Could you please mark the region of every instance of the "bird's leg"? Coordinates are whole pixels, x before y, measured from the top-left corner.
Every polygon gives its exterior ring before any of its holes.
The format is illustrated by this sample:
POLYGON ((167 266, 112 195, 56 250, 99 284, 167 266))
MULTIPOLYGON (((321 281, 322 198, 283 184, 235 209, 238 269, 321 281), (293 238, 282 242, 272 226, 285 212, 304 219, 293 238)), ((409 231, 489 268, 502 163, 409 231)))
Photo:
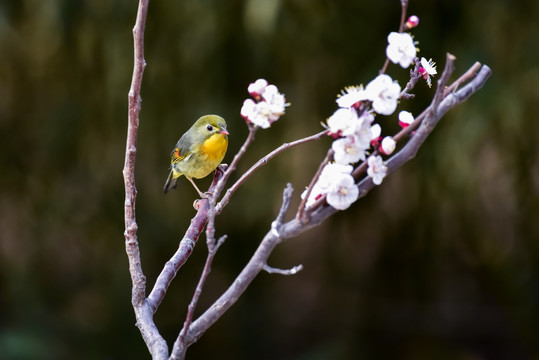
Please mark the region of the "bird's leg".
POLYGON ((207 193, 201 192, 197 185, 195 183, 192 179, 192 178, 187 177, 187 178, 195 188, 201 198, 205 198, 207 199, 212 195, 211 193, 207 193))

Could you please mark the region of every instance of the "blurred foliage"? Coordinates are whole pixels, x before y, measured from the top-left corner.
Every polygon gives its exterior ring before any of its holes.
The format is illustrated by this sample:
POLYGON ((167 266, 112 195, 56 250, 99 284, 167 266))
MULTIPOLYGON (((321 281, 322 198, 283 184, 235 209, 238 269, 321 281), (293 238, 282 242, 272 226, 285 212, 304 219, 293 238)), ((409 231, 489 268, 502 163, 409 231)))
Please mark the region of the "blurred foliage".
MULTIPOLYGON (((538 359, 539 285, 539 128, 535 107, 539 100, 539 3, 535 1, 411 0, 410 13, 420 16, 420 26, 413 32, 425 57, 434 59, 442 69, 446 50, 457 56, 457 75, 479 60, 495 71, 485 88, 446 116, 415 159, 347 211, 338 214, 318 228, 280 246, 271 258, 271 266, 289 267, 302 263, 306 270, 292 277, 261 274, 239 301, 189 352, 189 358, 280 359, 538 359)), ((123 162, 127 116, 127 96, 132 70, 132 32, 137 2, 124 0, 5 0, 0 3, 0 167, 0 353, 3 359, 148 359, 148 353, 135 326, 130 300, 130 281, 123 239, 123 162)), ((400 12, 399 1, 261 0, 151 0, 146 35, 146 67, 137 159, 138 218, 143 267, 150 285, 174 250, 193 213, 195 193, 187 181, 166 197, 162 195, 170 148, 200 114, 217 113, 227 118, 232 136, 227 162, 240 147, 247 131, 238 113, 250 82, 262 77, 277 85, 291 103, 286 116, 268 130, 258 132, 256 142, 239 166, 238 174, 279 144, 320 131, 320 123, 335 110, 334 96, 345 86, 370 81, 382 65, 387 34, 397 28, 400 12)), ((227 287, 255 249, 277 211, 285 183, 291 181, 299 195, 331 143, 326 139, 291 151, 270 162, 246 183, 217 222, 218 233, 230 235, 218 255, 200 307, 208 305, 227 287)), ((206 251, 202 242, 176 278, 155 318, 164 336, 171 343, 182 325, 188 301, 201 271, 206 251)), ((427 104, 433 91, 420 83, 415 101, 403 103, 401 108, 417 113, 427 104)), ((389 73, 404 84, 408 71, 390 65, 389 73)), ((395 115, 383 122, 395 124, 395 115)))

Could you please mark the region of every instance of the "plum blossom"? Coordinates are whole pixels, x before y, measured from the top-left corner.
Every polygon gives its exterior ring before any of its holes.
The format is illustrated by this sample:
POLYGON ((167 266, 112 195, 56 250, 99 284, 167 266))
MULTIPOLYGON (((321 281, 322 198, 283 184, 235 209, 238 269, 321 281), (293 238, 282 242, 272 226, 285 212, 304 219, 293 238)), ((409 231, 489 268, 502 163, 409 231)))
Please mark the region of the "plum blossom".
POLYGON ((421 59, 421 65, 418 70, 419 72, 426 81, 430 89, 431 85, 431 76, 433 76, 437 74, 437 72, 435 62, 433 62, 431 58, 427 61, 423 56, 421 59))
POLYGON ((372 102, 372 106, 375 112, 384 115, 390 115, 395 111, 400 93, 401 89, 398 83, 392 79, 388 74, 380 74, 366 86, 366 89, 372 102))
POLYGON ((267 104, 269 104, 270 110, 269 120, 272 122, 276 121, 280 116, 284 115, 285 111, 285 107, 287 106, 286 101, 284 95, 280 94, 277 87, 274 85, 268 85, 262 94, 262 97, 267 104))
POLYGON ((354 136, 347 136, 349 137, 342 138, 335 140, 332 144, 332 148, 334 151, 334 158, 337 163, 341 164, 345 164, 355 163, 361 160, 365 160, 366 156, 365 153, 368 147, 366 148, 361 145, 354 136))
MULTIPOLYGON (((318 180, 314 186, 306 203, 306 207, 310 206, 322 196, 327 194, 327 200, 330 205, 336 209, 343 210, 349 207, 351 203, 357 200, 359 193, 351 174, 353 169, 352 165, 345 165, 334 163, 328 163, 323 169, 318 180)), ((306 195, 307 191, 306 189, 302 196, 303 199, 306 195)))
POLYGON ((358 188, 355 183, 353 177, 349 174, 342 174, 336 178, 330 190, 327 194, 327 198, 326 199, 329 205, 338 210, 343 210, 347 209, 350 205, 358 199, 359 192, 358 188))
POLYGON ((267 81, 263 79, 258 79, 258 80, 250 84, 248 88, 249 93, 253 96, 256 101, 252 99, 246 99, 244 102, 240 112, 241 116, 248 122, 265 129, 271 126, 271 124, 279 119, 285 112, 285 107, 288 105, 283 94, 279 93, 278 88, 274 85, 268 85, 267 81))
POLYGON ((383 162, 381 155, 371 156, 367 160, 368 167, 367 170, 367 175, 372 178, 374 185, 380 185, 387 173, 387 166, 383 162))
POLYGON ((246 99, 240 111, 241 116, 243 117, 251 123, 261 128, 266 129, 270 127, 271 125, 270 119, 271 113, 270 105, 263 101, 257 103, 251 99, 246 99))
POLYGON ((391 32, 388 36, 388 45, 386 49, 386 54, 390 61, 396 64, 398 63, 402 68, 408 68, 412 63, 416 56, 417 50, 413 39, 411 35, 407 33, 403 33, 391 32))
POLYGON ((338 97, 336 101, 340 108, 348 108, 352 107, 357 108, 362 101, 369 100, 368 94, 363 88, 362 86, 350 86, 346 87, 338 97))
POLYGON ((344 136, 350 135, 354 133, 356 125, 359 120, 356 110, 351 108, 338 108, 334 113, 327 121, 328 129, 329 134, 335 137, 344 136))

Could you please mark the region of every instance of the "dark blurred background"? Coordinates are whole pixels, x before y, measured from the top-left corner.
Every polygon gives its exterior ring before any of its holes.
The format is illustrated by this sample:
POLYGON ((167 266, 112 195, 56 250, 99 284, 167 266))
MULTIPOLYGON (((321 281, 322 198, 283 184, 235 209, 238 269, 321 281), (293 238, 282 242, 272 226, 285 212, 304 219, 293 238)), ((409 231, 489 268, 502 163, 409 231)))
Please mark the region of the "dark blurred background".
MULTIPOLYGON (((539 5, 538 1, 411 0, 410 13, 420 16, 420 26, 413 31, 423 56, 435 59, 441 72, 447 50, 457 56, 455 77, 477 61, 490 65, 494 73, 484 88, 465 103, 449 112, 414 159, 347 211, 335 215, 323 225, 279 246, 270 259, 271 266, 289 267, 302 263, 306 269, 293 277, 261 274, 235 306, 188 351, 189 359, 538 359, 539 287, 539 124, 536 113, 539 100, 539 5)), ((0 12, 0 359, 148 359, 149 355, 136 326, 130 302, 130 281, 123 234, 123 164, 127 118, 127 96, 133 67, 132 38, 137 2, 124 0, 2 0, 0 12)), ((195 193, 188 181, 180 181, 179 189, 164 196, 162 192, 173 144, 200 114, 218 113, 227 119, 232 140, 225 161, 229 163, 248 132, 239 112, 249 83, 262 77, 277 85, 291 103, 286 115, 269 129, 261 132, 240 165, 238 174, 279 144, 321 131, 320 123, 335 111, 335 96, 344 86, 370 82, 384 62, 387 34, 398 27, 401 6, 398 0, 365 1, 303 0, 151 0, 146 31, 146 70, 144 74, 136 172, 138 193, 137 214, 142 261, 149 287, 174 251, 194 212, 195 193)), ((217 222, 217 235, 230 235, 217 256, 198 311, 208 306, 232 281, 249 258, 278 211, 285 182, 293 182, 297 199, 330 145, 330 138, 284 153, 257 172, 236 195, 217 222)), ((203 240, 176 278, 155 318, 159 328, 170 344, 176 338, 207 252, 203 240)), ((421 83, 416 87, 417 99, 399 106, 416 114, 429 102, 434 90, 421 83)), ((388 73, 404 84, 408 72, 392 64, 388 73)), ((396 131, 396 114, 382 121, 387 134, 396 131)), ((210 179, 203 179, 199 186, 207 187, 210 179)))

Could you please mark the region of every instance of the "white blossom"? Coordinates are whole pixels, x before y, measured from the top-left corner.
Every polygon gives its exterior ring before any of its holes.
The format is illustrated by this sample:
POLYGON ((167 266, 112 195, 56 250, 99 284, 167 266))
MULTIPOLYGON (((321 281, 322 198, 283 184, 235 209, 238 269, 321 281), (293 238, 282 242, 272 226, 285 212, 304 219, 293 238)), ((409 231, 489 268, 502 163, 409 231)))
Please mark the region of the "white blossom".
POLYGON ((326 199, 329 205, 338 210, 343 210, 347 209, 350 205, 358 199, 359 191, 352 176, 349 174, 340 174, 340 176, 335 179, 330 190, 327 194, 327 198, 326 199))
POLYGON ((345 88, 336 100, 337 104, 342 108, 356 107, 361 101, 369 100, 367 92, 361 87, 355 86, 351 86, 345 88))
POLYGON ((268 103, 270 107, 270 122, 274 122, 281 116, 285 113, 285 107, 287 106, 286 101, 284 95, 279 93, 278 88, 274 85, 268 85, 262 94, 262 97, 266 103, 268 103))
POLYGON ((386 54, 389 60, 396 64, 398 63, 402 68, 408 68, 412 63, 416 56, 417 50, 411 35, 407 33, 403 33, 391 32, 388 36, 388 45, 386 49, 386 54))
POLYGON ((248 90, 253 97, 257 100, 256 102, 252 99, 245 100, 240 112, 241 116, 246 119, 246 121, 265 129, 271 126, 272 123, 276 121, 285 113, 285 109, 287 105, 284 95, 280 93, 275 85, 268 85, 267 81, 263 79, 260 79, 249 85, 248 90))
POLYGON ((268 82, 264 79, 259 79, 252 83, 248 86, 248 91, 250 95, 256 98, 260 96, 268 85, 268 82))
POLYGON ((271 112, 270 105, 264 101, 256 103, 251 99, 245 100, 240 112, 241 116, 253 124, 259 127, 264 129, 269 128, 271 124, 270 120, 271 112))
POLYGON ((431 85, 431 76, 433 76, 437 74, 437 72, 435 62, 433 62, 431 58, 427 61, 423 56, 421 59, 421 67, 419 68, 419 72, 426 81, 430 89, 431 85))
POLYGON ((356 126, 354 133, 355 140, 359 146, 366 150, 370 147, 371 140, 373 139, 373 134, 371 128, 370 122, 366 121, 365 117, 362 117, 363 121, 356 126))
POLYGON ((357 123, 359 120, 356 110, 351 108, 338 108, 334 113, 327 121, 328 128, 329 132, 333 135, 340 136, 345 136, 353 134, 355 130, 357 123))
POLYGON ((378 155, 374 156, 371 155, 367 160, 368 166, 367 171, 368 176, 372 178, 374 185, 380 185, 387 173, 387 167, 383 162, 382 157, 378 155))
POLYGON ((355 163, 361 160, 365 160, 366 156, 365 154, 366 148, 357 141, 355 136, 347 136, 349 137, 342 138, 335 140, 332 144, 332 148, 334 151, 334 158, 337 163, 341 164, 345 164, 355 163))
POLYGON ((368 92, 374 111, 383 115, 390 115, 395 111, 400 93, 401 89, 398 83, 392 79, 388 74, 380 74, 367 85, 366 90, 368 92))
POLYGON ((421 65, 429 75, 435 75, 437 74, 436 65, 434 61, 433 63, 432 59, 430 59, 428 61, 423 57, 422 57, 420 63, 421 61, 421 65))
MULTIPOLYGON (((347 175, 351 177, 351 173, 354 168, 350 165, 346 165, 335 163, 329 163, 323 168, 317 181, 314 186, 306 203, 306 207, 310 206, 323 195, 327 194, 333 190, 335 186, 339 183, 339 179, 344 175, 347 175)), ((301 196, 303 198, 307 195, 308 189, 306 189, 301 196)))

